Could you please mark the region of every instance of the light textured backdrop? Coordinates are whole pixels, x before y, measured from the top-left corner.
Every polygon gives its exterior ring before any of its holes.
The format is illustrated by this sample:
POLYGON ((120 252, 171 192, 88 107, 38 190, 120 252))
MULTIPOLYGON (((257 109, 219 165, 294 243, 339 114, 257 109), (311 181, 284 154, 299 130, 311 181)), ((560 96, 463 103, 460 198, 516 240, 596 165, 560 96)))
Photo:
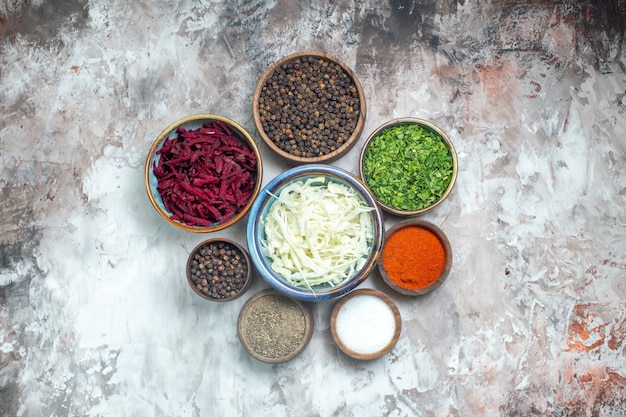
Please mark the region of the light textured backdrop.
MULTIPOLYGON (((76 416, 270 416, 274 417, 381 416, 626 416, 626 94, 626 1, 421 0, 301 1, 6 0, 0 6, 0 416, 76 416), (206 237, 176 230, 158 217, 145 196, 142 173, 146 152, 160 131, 180 117, 201 112, 218 113, 242 123, 260 142, 251 117, 251 95, 266 66, 286 54, 312 49, 337 56, 354 70, 364 87, 369 111, 362 139, 391 117, 414 116, 429 119, 448 132, 458 151, 460 166, 457 184, 449 200, 425 217, 446 231, 454 249, 454 264, 447 282, 432 294, 419 298, 395 297, 403 317, 403 334, 391 354, 372 362, 358 362, 343 355, 332 342, 328 326, 331 303, 315 305, 316 331, 306 351, 290 363, 272 366, 255 361, 242 350, 236 335, 236 317, 246 297, 225 305, 203 301, 189 289, 183 272, 188 251, 206 237)), ((265 162, 265 183, 288 167, 278 164, 261 144, 265 162)), ((359 145, 336 164, 357 173, 359 145)), ((245 221, 219 234, 245 243, 245 221)), ((377 272, 364 285, 387 291, 377 272)), ((267 286, 257 279, 248 296, 267 286)), ((387 216, 387 226, 398 220, 387 216)))

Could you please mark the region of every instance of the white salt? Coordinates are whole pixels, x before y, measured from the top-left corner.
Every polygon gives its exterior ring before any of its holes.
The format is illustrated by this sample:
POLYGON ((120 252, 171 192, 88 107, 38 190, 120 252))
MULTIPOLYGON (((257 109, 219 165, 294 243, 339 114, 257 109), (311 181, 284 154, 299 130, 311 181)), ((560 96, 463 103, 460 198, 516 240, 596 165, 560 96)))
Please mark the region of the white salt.
POLYGON ((392 310, 381 298, 371 295, 360 295, 347 300, 337 314, 335 325, 336 333, 347 348, 361 354, 373 354, 383 349, 392 341, 396 328, 395 318, 392 310))

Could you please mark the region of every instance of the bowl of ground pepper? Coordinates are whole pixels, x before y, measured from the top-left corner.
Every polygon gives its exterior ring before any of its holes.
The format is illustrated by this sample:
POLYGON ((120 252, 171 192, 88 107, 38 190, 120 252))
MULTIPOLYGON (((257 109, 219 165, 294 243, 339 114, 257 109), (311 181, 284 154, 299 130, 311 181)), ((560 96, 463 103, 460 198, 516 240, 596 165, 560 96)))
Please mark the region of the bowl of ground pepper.
POLYGON ((186 274, 189 285, 197 295, 207 300, 220 302, 231 301, 243 295, 251 285, 252 277, 250 262, 248 253, 242 246, 231 240, 223 238, 212 238, 199 243, 190 253, 186 266, 186 274))
POLYGON ((405 295, 415 296, 427 294, 442 285, 448 275, 452 265, 452 248, 446 235, 439 227, 428 221, 417 219, 408 219, 395 224, 385 232, 385 240, 383 246, 381 259, 377 266, 385 283, 394 290, 405 295))
POLYGON ((439 206, 450 194, 456 181, 458 166, 456 151, 451 141, 444 131, 429 121, 417 118, 400 118, 384 123, 370 134, 361 151, 359 164, 360 176, 377 200, 383 210, 391 214, 408 217, 424 214, 439 206))
POLYGON ((336 58, 324 53, 316 52, 299 52, 287 56, 270 65, 258 82, 253 97, 253 115, 255 124, 261 137, 268 147, 284 161, 292 165, 298 165, 308 163, 326 163, 334 161, 346 154, 357 142, 363 129, 366 115, 366 102, 362 87, 357 77, 348 66, 336 58))
POLYGON ((314 325, 312 312, 309 307, 302 303, 272 289, 267 289, 259 292, 246 301, 239 314, 237 325, 238 336, 243 347, 251 356, 260 361, 272 364, 281 363, 291 360, 303 351, 309 343, 312 336, 314 325))

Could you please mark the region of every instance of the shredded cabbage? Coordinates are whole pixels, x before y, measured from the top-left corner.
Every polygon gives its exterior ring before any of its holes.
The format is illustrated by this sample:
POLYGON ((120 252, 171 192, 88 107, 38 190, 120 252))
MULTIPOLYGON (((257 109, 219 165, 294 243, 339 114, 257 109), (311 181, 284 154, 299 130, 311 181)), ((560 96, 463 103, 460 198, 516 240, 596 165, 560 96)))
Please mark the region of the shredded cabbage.
POLYGON ((300 181, 296 181, 283 188, 278 195, 271 195, 276 199, 272 204, 264 221, 265 238, 262 242, 262 251, 272 260, 271 268, 287 280, 291 285, 309 288, 322 284, 337 285, 360 269, 366 261, 373 236, 374 230, 371 212, 372 208, 366 205, 354 189, 344 184, 328 181, 322 176, 300 181))

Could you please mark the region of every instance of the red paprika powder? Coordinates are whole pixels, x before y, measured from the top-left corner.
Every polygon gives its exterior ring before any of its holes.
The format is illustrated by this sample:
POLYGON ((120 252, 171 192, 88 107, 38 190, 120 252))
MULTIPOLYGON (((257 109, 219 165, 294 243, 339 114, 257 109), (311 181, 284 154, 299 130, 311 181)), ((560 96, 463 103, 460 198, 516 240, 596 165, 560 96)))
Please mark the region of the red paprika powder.
POLYGON ((445 249, 440 239, 432 232, 425 228, 417 226, 407 226, 395 231, 386 241, 382 255, 383 267, 390 280, 400 287, 411 290, 425 288, 437 280, 444 270, 446 259, 445 249))

